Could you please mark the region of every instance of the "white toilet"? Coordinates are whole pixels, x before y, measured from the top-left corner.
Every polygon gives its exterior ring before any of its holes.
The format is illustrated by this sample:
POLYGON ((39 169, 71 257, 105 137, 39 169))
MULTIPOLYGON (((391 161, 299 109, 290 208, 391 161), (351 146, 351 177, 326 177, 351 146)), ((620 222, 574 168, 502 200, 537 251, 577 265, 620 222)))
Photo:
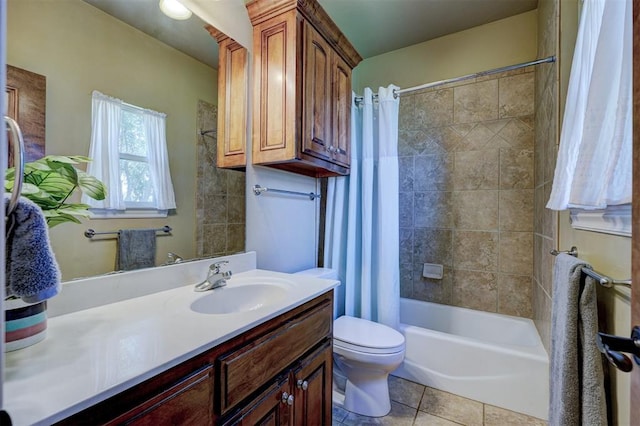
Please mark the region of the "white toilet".
MULTIPOLYGON (((401 333, 387 326, 363 319, 347 316, 342 316, 334 320, 333 330, 334 378, 334 402, 351 412, 372 417, 379 417, 388 414, 391 408, 388 386, 388 375, 403 362, 405 351, 405 339, 401 333), (342 374, 347 380, 342 390, 340 377, 342 374)), ((326 268, 317 268, 299 272, 299 273, 327 279, 337 279, 337 272, 326 268)))

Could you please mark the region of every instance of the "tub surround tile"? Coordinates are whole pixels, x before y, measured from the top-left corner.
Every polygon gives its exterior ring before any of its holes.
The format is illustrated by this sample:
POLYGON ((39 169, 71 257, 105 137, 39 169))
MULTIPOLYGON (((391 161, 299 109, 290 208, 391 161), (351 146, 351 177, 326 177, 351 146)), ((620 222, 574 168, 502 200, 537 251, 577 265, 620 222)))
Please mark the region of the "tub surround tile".
POLYGON ((245 196, 227 196, 227 222, 230 223, 240 224, 245 222, 245 196))
POLYGON ((500 232, 500 257, 499 262, 500 266, 499 271, 507 273, 525 275, 531 275, 533 272, 533 234, 529 232, 500 232))
POLYGON ((431 191, 429 192, 414 192, 414 226, 419 227, 442 228, 451 228, 453 224, 453 217, 451 205, 451 192, 437 191, 431 191))
POLYGON ((487 127, 494 135, 499 134, 501 133, 507 124, 512 120, 510 119, 497 119, 499 120, 487 121, 483 122, 483 125, 487 127))
POLYGON ((246 192, 245 178, 246 176, 245 172, 238 171, 234 170, 226 170, 227 176, 227 193, 230 195, 244 196, 246 192))
POLYGON ((543 197, 544 205, 543 209, 542 226, 542 234, 547 237, 556 240, 557 221, 557 217, 558 213, 556 211, 546 208, 546 202, 549 200, 552 188, 552 183, 546 183, 543 188, 543 197))
POLYGON ((501 189, 534 189, 534 169, 533 165, 534 159, 534 154, 532 150, 500 149, 500 173, 499 177, 501 189))
POLYGON ((413 298, 413 264, 400 264, 400 297, 409 298, 413 298))
POLYGON ((414 192, 399 192, 399 226, 402 228, 413 228, 414 224, 414 192))
POLYGON ((226 229, 227 225, 221 224, 215 225, 204 225, 204 233, 203 248, 205 256, 223 253, 226 251, 227 243, 227 234, 226 229))
POLYGON ((499 189, 499 149, 489 149, 480 151, 456 152, 454 161, 453 186, 455 190, 499 189))
POLYGON ((462 270, 454 270, 452 289, 452 301, 454 305, 467 308, 480 310, 488 312, 497 312, 497 300, 498 294, 497 287, 498 275, 494 273, 462 270))
POLYGON ((535 133, 533 128, 533 124, 530 120, 532 116, 524 116, 517 118, 509 119, 507 123, 498 133, 501 138, 507 142, 512 149, 523 149, 534 150, 534 145, 535 133))
POLYGON ((452 304, 452 299, 453 270, 445 267, 443 271, 443 276, 442 280, 423 277, 423 264, 415 264, 413 271, 413 283, 412 298, 419 300, 445 304, 452 304))
POLYGON ((244 251, 245 235, 245 224, 227 224, 227 246, 226 253, 238 253, 244 251))
POLYGON ((438 127, 453 124, 454 100, 454 89, 444 89, 433 91, 420 93, 414 96, 415 108, 415 118, 418 124, 423 128, 438 127))
POLYGON ((533 231, 534 213, 534 190, 524 189, 526 190, 517 190, 499 191, 500 216, 499 221, 499 229, 502 231, 533 231))
POLYGON ((399 173, 399 188, 400 192, 412 192, 414 189, 414 156, 410 156, 406 157, 398 157, 399 173))
POLYGON ((227 209, 227 195, 214 195, 210 196, 205 208, 205 223, 210 224, 222 224, 228 222, 227 209))
POLYGON ((430 263, 441 264, 447 267, 452 267, 452 231, 448 230, 429 228, 414 228, 414 254, 413 258, 415 263, 430 263))
POLYGON ((494 79, 478 83, 465 85, 454 88, 454 123, 464 123, 475 122, 498 119, 498 80, 494 79))
POLYGON ((406 228, 402 226, 399 230, 400 238, 399 250, 400 258, 400 264, 404 265, 408 264, 409 265, 413 264, 413 249, 414 245, 413 238, 413 228, 411 227, 406 228))
POLYGON ((444 153, 440 154, 416 156, 414 162, 414 185, 413 187, 415 191, 447 191, 453 189, 454 167, 454 155, 444 153))
POLYGON ((389 391, 391 400, 395 401, 416 409, 419 408, 424 392, 425 386, 396 376, 390 375, 389 378, 389 391))
POLYGON ((543 344, 548 353, 550 353, 551 347, 551 319, 552 299, 545 291, 540 284, 536 283, 533 287, 533 319, 543 344))
POLYGON ((431 388, 426 388, 420 407, 421 411, 459 423, 470 426, 483 424, 483 404, 479 402, 467 399, 456 395, 431 388))
POLYGON ((534 113, 534 96, 535 74, 531 72, 499 79, 499 112, 500 118, 511 117, 515 117, 525 115, 530 115, 534 113))
POLYGON ((463 136, 455 130, 453 126, 446 126, 442 127, 432 128, 428 130, 428 136, 434 143, 438 144, 443 151, 447 152, 451 152, 457 149, 457 148, 463 139, 463 136))
POLYGON ((454 248, 453 246, 453 256, 456 269, 474 270, 483 271, 496 271, 498 264, 498 248, 499 234, 495 232, 459 231, 453 233, 454 248))
POLYGON ((499 274, 497 283, 498 291, 498 307, 497 312, 501 314, 517 316, 527 318, 532 318, 533 314, 532 301, 532 279, 530 275, 519 275, 499 274))
POLYGON ((495 136, 495 132, 491 131, 488 127, 483 124, 477 124, 471 131, 467 133, 461 141, 456 147, 456 151, 472 151, 481 150, 486 147, 495 136))
POLYGON ((399 144, 398 155, 401 156, 422 155, 432 153, 444 153, 444 150, 430 138, 427 130, 423 129, 410 130, 406 129, 399 129, 398 137, 399 139, 399 144))
POLYGON ((453 221, 453 225, 456 229, 465 230, 489 230, 494 231, 498 230, 498 191, 482 190, 484 191, 456 191, 452 193, 453 221))
POLYGON ((485 405, 484 414, 484 425, 489 426, 520 425, 518 426, 546 426, 547 422, 541 419, 507 410, 497 407, 489 405, 485 405))

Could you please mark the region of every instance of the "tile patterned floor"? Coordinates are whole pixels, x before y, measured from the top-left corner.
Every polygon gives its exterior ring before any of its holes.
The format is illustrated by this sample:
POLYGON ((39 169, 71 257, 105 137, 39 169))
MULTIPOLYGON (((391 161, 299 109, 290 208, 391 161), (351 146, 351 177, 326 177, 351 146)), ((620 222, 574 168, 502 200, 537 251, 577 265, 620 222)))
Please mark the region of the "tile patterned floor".
POLYGON ((392 408, 390 413, 385 417, 373 418, 355 414, 334 406, 333 411, 333 426, 364 426, 368 425, 399 426, 458 426, 462 425, 475 426, 508 426, 512 425, 525 426, 543 426, 548 424, 543 420, 500 408, 431 388, 393 376, 389 376, 389 384, 392 408))

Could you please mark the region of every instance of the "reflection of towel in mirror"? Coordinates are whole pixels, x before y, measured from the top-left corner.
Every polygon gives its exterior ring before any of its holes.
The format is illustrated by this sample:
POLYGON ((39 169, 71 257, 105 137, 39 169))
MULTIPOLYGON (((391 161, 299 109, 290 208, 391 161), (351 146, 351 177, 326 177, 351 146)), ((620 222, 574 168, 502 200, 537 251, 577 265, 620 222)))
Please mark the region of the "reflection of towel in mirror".
POLYGON ((132 229, 128 230, 119 230, 118 235, 118 247, 116 259, 116 270, 122 270, 127 271, 155 266, 156 246, 156 232, 152 229, 139 229, 137 230, 132 229))
MULTIPOLYGON (((55 296, 60 290, 60 272, 49 241, 47 224, 42 211, 37 205, 25 198, 21 197, 13 213, 8 220, 8 228, 6 238, 6 284, 7 296, 12 295, 18 296, 28 303, 36 303, 55 296)), ((5 206, 9 196, 5 195, 5 206)))

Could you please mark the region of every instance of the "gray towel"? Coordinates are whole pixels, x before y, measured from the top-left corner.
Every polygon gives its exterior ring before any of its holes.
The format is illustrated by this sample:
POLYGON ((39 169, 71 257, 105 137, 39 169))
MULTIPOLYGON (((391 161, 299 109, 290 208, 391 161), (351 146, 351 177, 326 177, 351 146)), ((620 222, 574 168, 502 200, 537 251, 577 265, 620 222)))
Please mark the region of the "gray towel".
POLYGON ((116 259, 116 269, 125 271, 151 267, 155 266, 156 248, 156 231, 152 229, 141 229, 137 230, 119 230, 118 235, 118 249, 116 259))
POLYGON ((607 421, 602 360, 596 344, 598 322, 597 317, 596 282, 589 277, 582 281, 582 268, 590 266, 581 260, 566 254, 560 254, 556 257, 553 275, 552 331, 550 369, 550 401, 549 424, 553 426, 592 425, 606 425, 607 421))
MULTIPOLYGON (((55 296, 60 290, 60 284, 61 278, 59 269, 49 241, 47 224, 42 211, 36 204, 21 196, 14 212, 10 216, 7 221, 6 250, 6 284, 7 296, 17 296, 27 303, 37 303, 55 296)), ((8 202, 8 197, 5 193, 5 207, 8 202)))

